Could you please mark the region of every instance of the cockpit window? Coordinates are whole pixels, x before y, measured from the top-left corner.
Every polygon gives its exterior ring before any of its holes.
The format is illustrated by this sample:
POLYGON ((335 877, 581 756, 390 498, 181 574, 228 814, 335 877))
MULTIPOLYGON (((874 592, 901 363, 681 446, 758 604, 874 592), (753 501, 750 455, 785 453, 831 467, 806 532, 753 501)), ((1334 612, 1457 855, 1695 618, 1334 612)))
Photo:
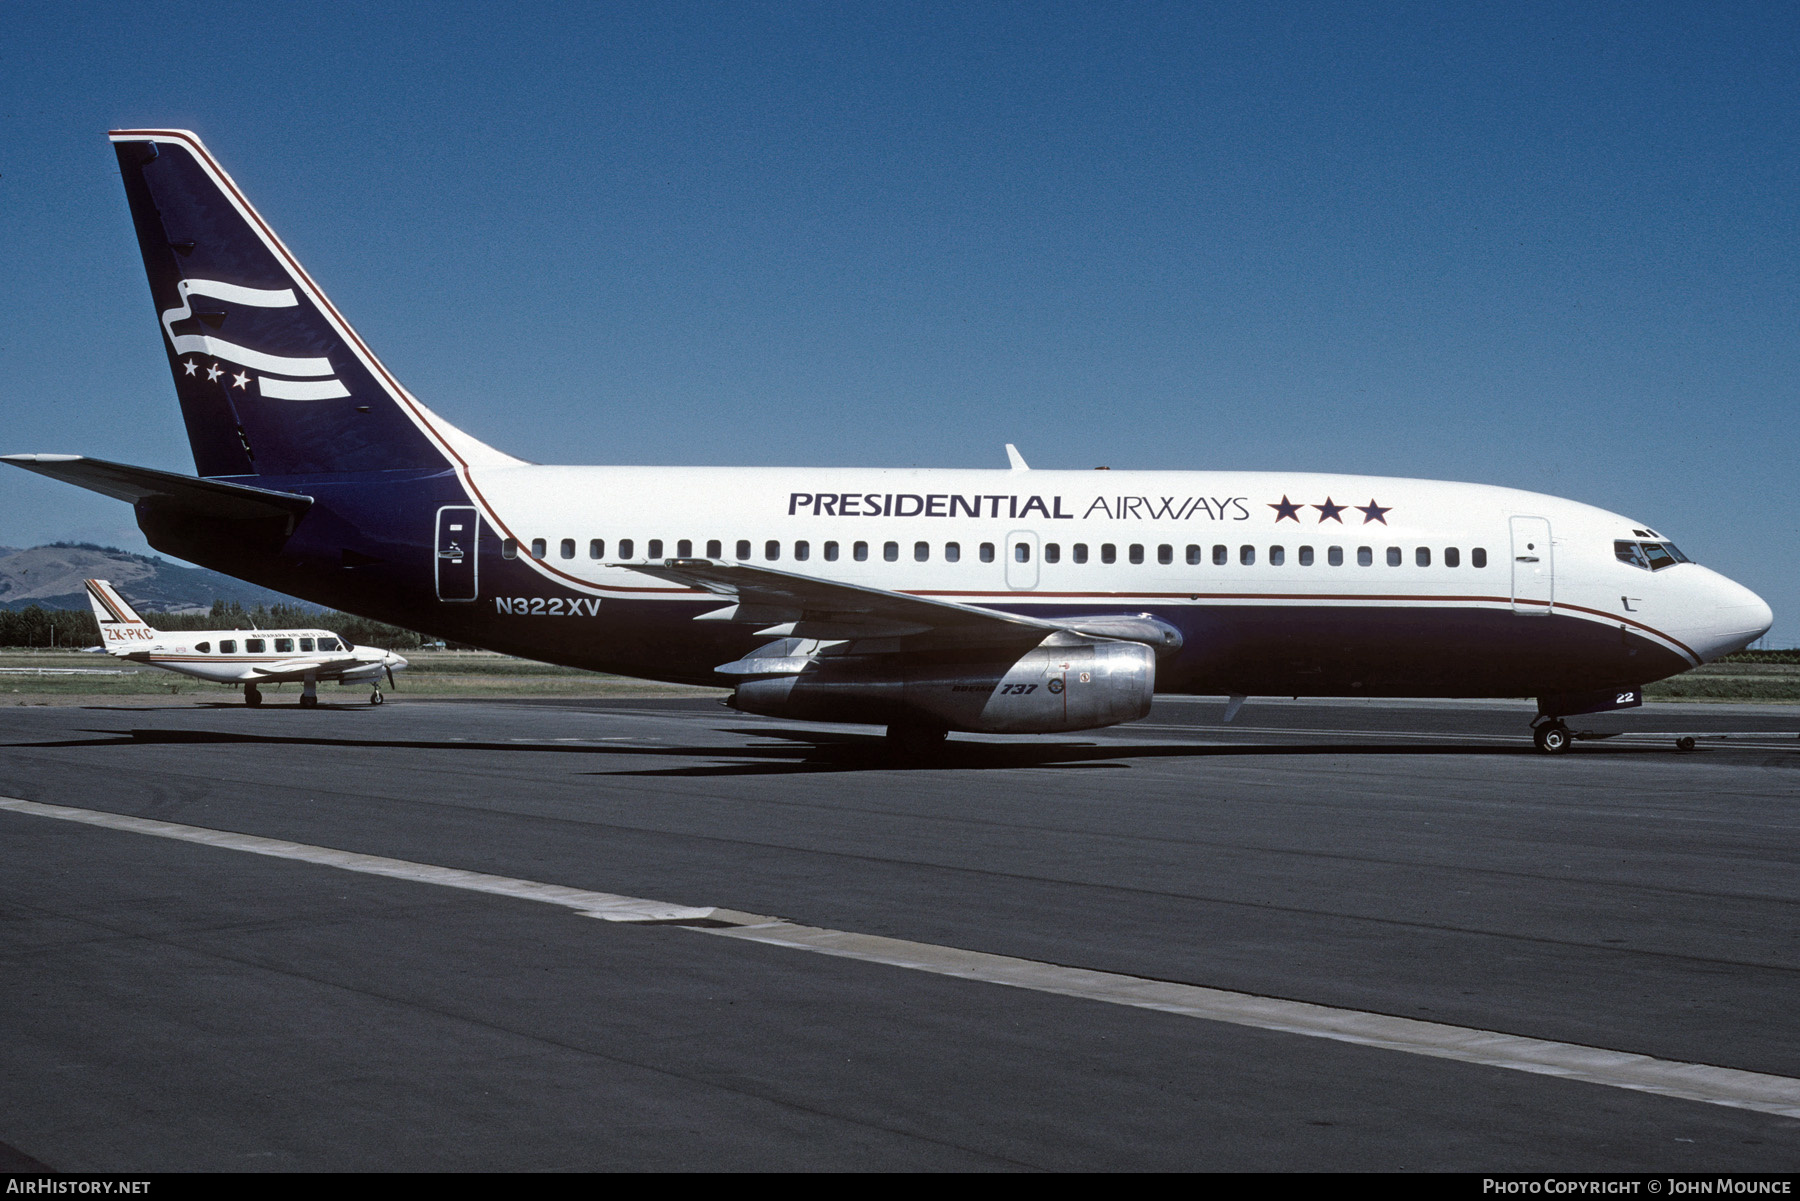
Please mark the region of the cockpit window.
POLYGON ((1615 544, 1615 556, 1619 561, 1642 569, 1654 571, 1690 561, 1670 542, 1637 542, 1618 540, 1615 544))

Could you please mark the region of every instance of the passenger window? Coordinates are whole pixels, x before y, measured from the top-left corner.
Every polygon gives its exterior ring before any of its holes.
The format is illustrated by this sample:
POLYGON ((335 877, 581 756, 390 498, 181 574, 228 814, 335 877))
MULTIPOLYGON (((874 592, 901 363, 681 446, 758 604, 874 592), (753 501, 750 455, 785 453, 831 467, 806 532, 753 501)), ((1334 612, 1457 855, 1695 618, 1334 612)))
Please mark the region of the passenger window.
POLYGON ((737 541, 735 549, 737 554, 735 556, 739 561, 751 559, 751 542, 745 539, 741 539, 737 541))
POLYGON ((684 539, 677 542, 676 557, 685 559, 693 557, 692 543, 691 540, 684 539))
POLYGON ((1044 547, 1044 561, 1047 563, 1056 563, 1060 561, 1060 544, 1054 543, 1047 543, 1044 547))
POLYGON ((663 557, 663 544, 661 539, 652 539, 648 541, 647 553, 647 557, 651 559, 659 559, 663 557))
POLYGON ((950 542, 945 544, 944 555, 946 561, 954 563, 960 561, 960 544, 956 542, 950 542))
POLYGON ((211 645, 209 641, 205 641, 195 644, 195 651, 199 653, 210 653, 211 645))
POLYGON ((839 544, 835 541, 829 541, 824 544, 823 551, 823 556, 826 561, 831 562, 837 561, 839 557, 839 544))
MULTIPOLYGON (((236 653, 236 640, 221 640, 220 645, 220 652, 223 654, 232 654, 236 653)), ((326 649, 336 649, 334 647, 326 649)))
POLYGON ((1386 561, 1388 566, 1393 567, 1397 567, 1401 565, 1402 559, 1402 552, 1400 548, 1396 547, 1388 547, 1386 553, 1386 561))
POLYGON ((1202 549, 1199 545, 1193 544, 1188 544, 1186 548, 1186 562, 1190 565, 1200 565, 1202 562, 1202 549))
POLYGON ((808 541, 797 541, 794 546, 794 557, 796 561, 808 561, 810 554, 810 546, 808 541))
POLYGON ((925 541, 916 541, 914 548, 914 558, 916 562, 925 562, 929 560, 929 543, 925 541))
POLYGON ((575 556, 575 540, 572 538, 563 538, 560 543, 560 557, 564 559, 573 559, 575 556))
POLYGON ((1133 564, 1142 564, 1144 561, 1144 547, 1140 544, 1130 544, 1128 552, 1129 561, 1133 564))
POLYGON ((1172 564, 1173 560, 1173 549, 1171 545, 1167 544, 1158 545, 1157 558, 1158 563, 1165 565, 1172 564))
POLYGON ((995 557, 995 549, 993 544, 984 542, 979 546, 979 557, 981 562, 986 563, 990 563, 994 561, 995 557))
POLYGON ((1314 549, 1309 546, 1301 546, 1298 551, 1298 562, 1300 566, 1306 567, 1314 565, 1314 549))
POLYGON ((1245 544, 1240 547, 1239 558, 1240 564, 1245 566, 1254 565, 1256 561, 1256 554, 1254 546, 1245 544))
POLYGON ((1372 565, 1373 561, 1373 555, 1372 548, 1366 546, 1358 547, 1357 554, 1357 562, 1359 566, 1367 567, 1372 565))
POLYGON ((314 638, 299 638, 299 648, 301 652, 310 653, 314 651, 314 638))
POLYGON ((722 544, 721 540, 709 540, 706 545, 706 557, 713 559, 718 559, 723 557, 722 544))
POLYGON ((1229 560, 1227 546, 1220 544, 1215 544, 1212 549, 1212 560, 1215 565, 1222 566, 1227 564, 1229 560))
POLYGON ((502 540, 501 548, 503 559, 510 560, 516 559, 518 554, 518 544, 517 540, 509 537, 502 540))
POLYGON ((628 559, 632 558, 634 553, 634 541, 631 539, 621 539, 618 544, 618 551, 621 558, 628 559))
POLYGON ((1471 563, 1473 567, 1478 569, 1487 567, 1487 553, 1484 548, 1474 548, 1471 552, 1471 563))
POLYGON ((1084 564, 1088 562, 1088 548, 1086 543, 1076 543, 1072 549, 1072 561, 1077 564, 1084 564))
POLYGON ((1281 546, 1271 546, 1269 549, 1269 562, 1271 566, 1279 566, 1284 564, 1285 560, 1285 549, 1281 546))
POLYGON ((274 638, 274 648, 276 653, 293 653, 294 646, 292 638, 278 638, 274 638))
POLYGON ((589 543, 588 552, 589 558, 593 560, 598 560, 604 557, 605 551, 605 542, 601 539, 592 539, 589 543))
POLYGON ((1444 565, 1450 568, 1457 568, 1460 564, 1460 553, 1459 548, 1453 547, 1449 547, 1444 549, 1444 565))
POLYGON ((1330 566, 1339 566, 1343 565, 1344 559, 1344 554, 1342 546, 1333 546, 1328 548, 1327 561, 1330 566))
POLYGON ((766 561, 774 561, 779 560, 781 552, 780 547, 780 542, 777 540, 769 540, 765 542, 764 555, 766 561))
POLYGON ((1417 566, 1422 567, 1431 567, 1431 552, 1429 548, 1424 547, 1416 548, 1415 555, 1415 561, 1417 566))
POLYGON ((266 644, 264 639, 247 639, 245 647, 246 653, 253 654, 261 654, 266 653, 266 644))
POLYGON ((869 555, 869 548, 867 542, 859 541, 853 545, 853 556, 854 560, 859 562, 866 561, 869 555))
POLYGON ((898 543, 893 541, 884 542, 883 551, 883 557, 886 562, 894 562, 898 561, 899 555, 899 550, 898 543))
POLYGON ((1116 548, 1114 544, 1107 543, 1101 545, 1101 561, 1105 564, 1113 564, 1117 557, 1116 548))
POLYGON ((1023 563, 1029 562, 1031 558, 1031 549, 1029 544, 1025 542, 1020 542, 1015 544, 1014 549, 1014 557, 1016 562, 1023 563))
POLYGON ((541 538, 535 538, 531 544, 531 557, 541 560, 545 558, 547 553, 547 544, 545 539, 541 538))

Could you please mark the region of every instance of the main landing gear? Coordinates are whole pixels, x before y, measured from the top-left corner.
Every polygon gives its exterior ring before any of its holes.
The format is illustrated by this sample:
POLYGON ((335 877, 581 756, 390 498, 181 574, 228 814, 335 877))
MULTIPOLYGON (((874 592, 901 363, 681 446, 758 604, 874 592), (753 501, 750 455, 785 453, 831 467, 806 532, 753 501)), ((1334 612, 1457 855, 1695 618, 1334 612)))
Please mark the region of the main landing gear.
POLYGON ((259 707, 264 700, 256 684, 247 682, 244 686, 244 702, 247 707, 259 707))
POLYGON ((302 694, 299 701, 300 706, 304 708, 313 708, 318 706, 317 685, 317 679, 309 676, 303 680, 302 694))

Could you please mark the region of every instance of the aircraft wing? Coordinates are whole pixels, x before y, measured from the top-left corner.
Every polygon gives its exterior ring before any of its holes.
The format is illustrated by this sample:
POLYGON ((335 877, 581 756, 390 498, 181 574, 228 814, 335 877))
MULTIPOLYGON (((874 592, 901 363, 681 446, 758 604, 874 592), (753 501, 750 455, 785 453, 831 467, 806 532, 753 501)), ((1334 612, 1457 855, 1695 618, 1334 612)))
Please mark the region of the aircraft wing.
POLYGON ((369 661, 347 656, 329 659, 297 658, 277 661, 253 667, 255 679, 260 682, 299 680, 309 673, 316 673, 317 677, 326 678, 360 667, 370 666, 369 661))
POLYGON ((760 635, 822 639, 905 638, 935 635, 961 644, 1034 645, 1064 625, 940 599, 839 582, 743 563, 719 563, 702 559, 676 559, 650 564, 618 564, 638 572, 714 593, 723 601, 722 607, 695 619, 757 624, 760 635))

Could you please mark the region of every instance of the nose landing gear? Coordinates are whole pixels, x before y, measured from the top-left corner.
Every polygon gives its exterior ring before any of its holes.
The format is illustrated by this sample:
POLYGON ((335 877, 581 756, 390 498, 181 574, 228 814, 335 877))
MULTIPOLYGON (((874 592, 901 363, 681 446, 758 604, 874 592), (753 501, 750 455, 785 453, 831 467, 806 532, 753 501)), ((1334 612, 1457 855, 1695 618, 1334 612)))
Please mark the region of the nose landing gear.
POLYGON ((369 704, 378 706, 384 703, 384 697, 382 692, 377 685, 372 691, 369 701, 369 704))
POLYGON ((1552 718, 1547 720, 1542 719, 1533 726, 1534 745, 1541 752, 1554 755, 1565 753, 1573 740, 1573 735, 1566 725, 1559 719, 1552 718))

